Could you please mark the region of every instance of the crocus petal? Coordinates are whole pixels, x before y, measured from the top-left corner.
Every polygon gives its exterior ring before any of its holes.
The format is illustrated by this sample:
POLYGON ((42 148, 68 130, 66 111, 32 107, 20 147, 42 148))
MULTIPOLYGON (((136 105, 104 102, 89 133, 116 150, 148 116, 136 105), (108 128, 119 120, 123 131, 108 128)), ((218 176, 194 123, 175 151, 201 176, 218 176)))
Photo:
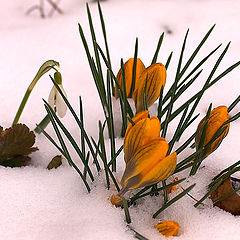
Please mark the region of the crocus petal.
MULTIPOLYGON (((132 120, 135 124, 141 120, 147 118, 149 115, 149 111, 147 110, 143 111, 142 111, 135 115, 132 119, 132 120)), ((125 134, 125 138, 127 136, 130 130, 133 126, 133 124, 131 123, 129 123, 125 134)))
MULTIPOLYGON (((134 61, 134 58, 130 58, 124 65, 125 74, 125 78, 126 94, 129 99, 130 95, 132 84, 132 77, 134 61)), ((145 68, 145 67, 142 61, 138 58, 137 57, 136 70, 136 81, 144 70, 145 68)), ((118 82, 122 90, 123 90, 122 75, 122 70, 120 69, 117 75, 116 79, 118 82)), ((116 85, 115 88, 115 97, 118 98, 119 98, 119 91, 116 85)))
MULTIPOLYGON (((61 118, 65 116, 67 111, 67 106, 59 92, 57 92, 56 101, 56 111, 59 117, 61 117, 61 118)), ((63 88, 62 85, 59 85, 60 88, 64 95, 67 96, 66 93, 63 88)))
POLYGON ((137 113, 143 110, 144 110, 144 106, 143 102, 145 86, 146 78, 148 78, 148 81, 146 91, 146 101, 147 107, 149 107, 156 101, 160 94, 161 89, 162 85, 164 88, 166 81, 166 70, 163 64, 161 63, 157 63, 153 64, 144 70, 136 83, 135 90, 133 94, 133 100, 134 98, 137 113))
POLYGON ((169 147, 167 142, 162 138, 158 138, 153 140, 149 143, 141 147, 135 154, 126 164, 126 168, 121 181, 122 186, 125 190, 133 189, 150 185, 154 184, 158 182, 166 179, 172 174, 176 167, 177 158, 177 154, 175 152, 165 158, 169 147))
POLYGON ((159 232, 163 235, 167 237, 171 236, 175 236, 177 235, 180 228, 178 223, 174 221, 164 221, 160 222, 156 225, 153 227, 157 228, 159 232))
POLYGON ((56 105, 55 100, 57 92, 57 90, 55 86, 53 86, 51 90, 48 98, 48 102, 52 109, 54 109, 55 105, 56 105))
POLYGON ((154 117, 150 118, 146 118, 139 121, 131 128, 125 136, 124 140, 124 144, 125 162, 128 162, 139 148, 141 148, 143 145, 148 143, 159 136, 160 130, 160 123, 158 118, 157 117, 154 117))
MULTIPOLYGON (((210 114, 207 127, 206 134, 204 141, 204 146, 211 140, 214 135, 224 122, 228 120, 229 118, 228 108, 225 106, 220 106, 218 107, 213 109, 210 114)), ((213 142, 208 150, 208 152, 204 153, 207 156, 218 148, 222 141, 226 136, 227 135, 229 130, 230 124, 225 125, 227 126, 226 130, 213 142)), ((197 150, 201 137, 202 133, 202 129, 197 135, 195 139, 195 143, 197 150)), ((205 116, 200 122, 198 126, 198 129, 203 125, 205 121, 205 116)))

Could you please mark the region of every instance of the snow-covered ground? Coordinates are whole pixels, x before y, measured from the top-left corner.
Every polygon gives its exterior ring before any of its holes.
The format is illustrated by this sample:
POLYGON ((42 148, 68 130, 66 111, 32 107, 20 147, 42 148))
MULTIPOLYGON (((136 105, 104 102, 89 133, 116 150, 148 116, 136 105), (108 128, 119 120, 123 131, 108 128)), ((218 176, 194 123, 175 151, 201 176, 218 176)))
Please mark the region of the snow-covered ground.
MULTIPOLYGON (((58 152, 43 135, 38 135, 35 144, 40 150, 32 155, 32 164, 27 167, 13 169, 0 166, 0 240, 46 240, 112 239, 117 240, 134 239, 133 234, 126 226, 124 211, 111 205, 109 198, 114 192, 114 188, 106 190, 103 176, 96 176, 96 180, 91 187, 93 191, 88 195, 78 175, 66 162, 56 170, 46 171, 47 164, 58 152)), ((63 9, 64 15, 55 14, 52 18, 41 19, 37 10, 26 16, 27 9, 38 2, 37 0, 13 1, 0 0, 0 77, 1 89, 0 100, 1 118, 0 125, 5 128, 10 126, 24 93, 42 63, 50 58, 60 62, 64 87, 74 108, 78 110, 78 97, 82 96, 84 107, 86 128, 89 135, 98 138, 98 120, 103 118, 100 103, 87 61, 78 30, 78 22, 82 25, 88 41, 90 38, 85 5, 85 1, 75 0, 62 0, 59 6, 63 9)), ((167 32, 158 60, 165 63, 170 51, 174 51, 173 59, 168 70, 166 89, 170 86, 173 80, 182 43, 186 30, 190 28, 184 61, 188 58, 203 36, 214 23, 218 24, 209 39, 199 54, 198 61, 219 44, 224 43, 213 59, 207 62, 202 75, 192 89, 182 96, 180 104, 202 86, 217 58, 228 42, 232 41, 229 51, 220 66, 215 76, 240 59, 240 36, 238 31, 240 6, 238 1, 230 0, 108 0, 101 3, 105 19, 114 72, 118 71, 121 57, 125 60, 133 56, 135 39, 139 37, 139 56, 147 67, 151 62, 159 36, 163 31, 171 30, 171 34, 167 32)), ((148 197, 130 208, 133 229, 152 240, 165 238, 153 227, 159 220, 174 220, 180 224, 179 240, 221 240, 226 239, 239 240, 240 232, 240 219, 213 206, 210 199, 206 200, 206 207, 194 208, 192 199, 185 197, 161 213, 156 220, 151 215, 158 210, 162 203, 161 197, 156 198, 148 197)), ((212 154, 204 161, 204 168, 182 185, 187 186, 193 183, 198 183, 190 193, 199 199, 203 196, 210 181, 219 171, 239 160, 240 155, 239 138, 240 125, 239 120, 231 124, 230 132, 217 151, 212 154)), ((200 120, 204 116, 211 101, 214 107, 221 105, 229 106, 240 93, 240 67, 225 77, 205 94, 196 112, 201 112, 200 120)), ((20 120, 32 129, 45 115, 42 98, 47 99, 52 85, 47 73, 35 87, 20 120)), ((98 15, 97 4, 90 2, 90 6, 99 42, 103 43, 98 15)), ((77 138, 78 130, 69 112, 63 121, 77 138)), ((117 176, 120 180, 124 168, 123 153, 117 158, 119 166, 117 176)), ((179 156, 179 161, 193 151, 189 149, 179 156)), ((196 123, 186 133, 185 139, 196 129, 196 123)), ((175 127, 172 123, 167 140, 169 140, 175 127)), ((50 134, 55 135, 50 125, 47 130, 50 134)), ((237 113, 240 109, 238 105, 231 114, 237 113)), ((121 146, 123 140, 119 138, 116 145, 121 146)))

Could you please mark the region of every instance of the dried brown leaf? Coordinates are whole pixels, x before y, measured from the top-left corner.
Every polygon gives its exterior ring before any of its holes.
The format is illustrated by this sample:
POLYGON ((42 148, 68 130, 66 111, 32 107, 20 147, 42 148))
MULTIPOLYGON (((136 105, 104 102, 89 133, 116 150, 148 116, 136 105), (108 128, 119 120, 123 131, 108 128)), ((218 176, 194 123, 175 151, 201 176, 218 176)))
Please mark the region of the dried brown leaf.
POLYGON ((55 168, 57 168, 62 165, 62 156, 60 155, 58 155, 54 157, 50 162, 47 167, 48 170, 55 168))
MULTIPOLYGON (((240 196, 236 193, 235 193, 214 205, 224 210, 233 214, 234 215, 240 215, 240 196)), ((213 200, 211 201, 215 201, 221 198, 234 191, 234 189, 232 185, 230 177, 226 179, 219 185, 219 187, 211 194, 210 198, 213 200)))
POLYGON ((29 129, 26 125, 22 124, 17 124, 12 127, 8 128, 4 130, 1 126, 0 129, 0 163, 1 165, 14 167, 15 166, 24 166, 30 161, 30 157, 27 157, 27 155, 33 152, 38 150, 38 148, 36 147, 32 147, 35 142, 35 136, 33 132, 29 130, 29 129))

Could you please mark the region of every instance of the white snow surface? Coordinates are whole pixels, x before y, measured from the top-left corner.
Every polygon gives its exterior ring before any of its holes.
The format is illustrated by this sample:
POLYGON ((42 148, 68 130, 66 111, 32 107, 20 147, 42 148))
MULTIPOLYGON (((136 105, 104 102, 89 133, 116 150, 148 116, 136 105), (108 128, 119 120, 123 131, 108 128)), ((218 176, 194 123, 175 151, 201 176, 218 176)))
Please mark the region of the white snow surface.
MULTIPOLYGON (((39 147, 39 151, 31 154, 32 161, 30 166, 19 168, 10 168, 0 167, 0 240, 49 240, 112 239, 116 240, 135 239, 133 232, 129 230, 125 221, 124 211, 111 205, 109 197, 116 192, 112 184, 110 191, 106 189, 104 174, 99 176, 95 172, 95 181, 91 184, 92 192, 88 194, 78 174, 64 161, 63 165, 57 169, 49 171, 45 168, 52 158, 60 152, 42 135, 37 135, 35 145, 39 147)), ((43 62, 51 58, 60 62, 64 88, 74 109, 78 111, 78 96, 83 97, 85 124, 89 136, 98 137, 98 120, 103 120, 103 113, 78 30, 78 23, 81 23, 89 43, 91 39, 87 19, 85 1, 75 0, 62 0, 59 5, 64 11, 63 16, 56 13, 50 18, 41 19, 37 10, 28 15, 24 14, 32 5, 37 4, 38 0, 12 1, 0 0, 0 54, 0 79, 1 87, 0 102, 1 116, 0 125, 6 128, 10 126, 23 96, 28 86, 43 62)), ((215 77, 228 67, 239 60, 240 45, 239 24, 240 3, 233 0, 108 0, 100 3, 104 14, 113 68, 117 74, 122 57, 125 61, 133 55, 136 36, 139 40, 139 56, 146 66, 150 65, 160 34, 167 29, 172 30, 171 34, 167 33, 157 61, 165 63, 170 51, 174 51, 173 59, 168 70, 166 89, 170 86, 174 78, 182 43, 186 30, 190 28, 189 36, 183 61, 183 65, 201 39, 211 26, 216 23, 216 27, 197 58, 196 63, 219 44, 223 43, 216 55, 205 64, 203 73, 194 86, 179 99, 178 106, 182 103, 201 87, 211 70, 217 58, 228 42, 232 41, 230 48, 215 75, 215 77)), ((162 220, 173 220, 178 222, 180 226, 179 236, 168 238, 183 240, 221 240, 226 239, 239 240, 240 232, 240 218, 212 206, 211 200, 207 199, 204 207, 193 208, 194 201, 186 196, 164 211, 155 220, 151 217, 162 205, 162 196, 145 198, 129 208, 132 219, 131 226, 148 239, 165 239, 153 226, 162 220)), ((240 125, 238 120, 231 124, 230 132, 219 148, 204 161, 203 166, 194 177, 190 177, 181 186, 186 187, 196 182, 191 194, 199 200, 206 192, 206 187, 218 172, 239 160, 240 154, 239 139, 240 125)), ((240 70, 238 67, 206 92, 196 111, 201 114, 197 121, 186 131, 178 146, 195 131, 197 124, 206 113, 208 106, 212 102, 214 107, 221 105, 229 106, 239 94, 240 86, 239 82, 240 70)), ((47 99, 52 85, 47 73, 38 82, 29 99, 20 120, 32 129, 46 115, 42 99, 47 99)), ((89 2, 99 44, 104 47, 96 3, 89 2)), ((69 111, 63 121, 77 139, 79 138, 79 131, 69 111)), ((124 170, 123 153, 118 158, 118 170, 116 175, 119 180, 124 170)), ((176 123, 172 123, 169 129, 167 140, 171 139, 176 123)), ((179 161, 194 151, 188 149, 178 156, 179 161)), ((50 135, 54 137, 54 131, 50 125, 46 128, 50 135)), ((239 105, 231 112, 232 116, 240 110, 239 105)), ((121 146, 123 139, 117 138, 117 147, 121 146)), ((170 199, 181 191, 170 194, 170 199)), ((76 164, 80 161, 77 157, 73 157, 76 164)), ((186 172, 177 177, 188 176, 186 172)), ((132 196, 131 191, 125 197, 132 196)), ((104 141, 109 145, 107 137, 104 141)), ((49 7, 47 1, 44 6, 49 7)))

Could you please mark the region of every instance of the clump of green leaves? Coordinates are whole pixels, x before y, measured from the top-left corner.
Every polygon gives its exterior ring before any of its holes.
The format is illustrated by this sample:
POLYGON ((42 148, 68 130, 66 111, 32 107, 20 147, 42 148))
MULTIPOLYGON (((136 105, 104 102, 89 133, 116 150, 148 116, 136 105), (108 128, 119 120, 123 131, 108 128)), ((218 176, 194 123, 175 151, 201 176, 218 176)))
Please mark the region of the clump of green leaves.
POLYGON ((0 129, 0 165, 5 166, 14 167, 18 167, 25 166, 29 163, 31 159, 28 155, 33 152, 37 151, 39 149, 36 147, 31 147, 34 145, 35 141, 35 135, 32 130, 31 132, 29 129, 26 125, 22 124, 16 124, 11 127, 4 130, 1 126, 0 129))

